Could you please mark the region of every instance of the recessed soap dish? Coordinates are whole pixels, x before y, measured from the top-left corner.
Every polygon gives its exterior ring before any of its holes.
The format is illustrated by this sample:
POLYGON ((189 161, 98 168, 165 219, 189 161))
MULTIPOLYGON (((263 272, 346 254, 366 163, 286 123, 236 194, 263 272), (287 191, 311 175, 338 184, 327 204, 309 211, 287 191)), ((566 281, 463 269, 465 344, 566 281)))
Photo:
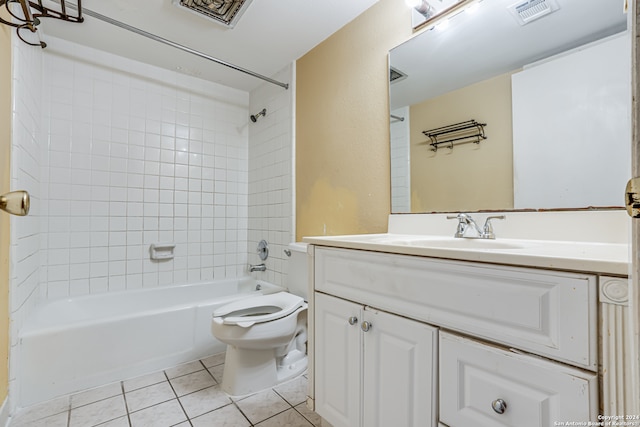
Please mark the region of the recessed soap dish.
POLYGON ((153 260, 168 260, 174 258, 174 253, 175 243, 155 243, 150 245, 150 258, 153 260))

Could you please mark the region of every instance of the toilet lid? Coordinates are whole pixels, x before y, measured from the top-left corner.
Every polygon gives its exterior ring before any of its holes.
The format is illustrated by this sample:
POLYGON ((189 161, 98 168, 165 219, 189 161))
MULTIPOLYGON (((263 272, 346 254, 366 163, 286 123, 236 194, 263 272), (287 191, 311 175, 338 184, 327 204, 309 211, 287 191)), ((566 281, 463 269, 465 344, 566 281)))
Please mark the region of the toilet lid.
POLYGON ((222 323, 228 325, 236 325, 244 327, 252 326, 253 324, 266 322, 278 319, 287 316, 302 307, 306 305, 303 298, 286 292, 279 292, 271 294, 258 296, 244 299, 224 305, 213 312, 213 317, 218 319, 222 318, 222 323))

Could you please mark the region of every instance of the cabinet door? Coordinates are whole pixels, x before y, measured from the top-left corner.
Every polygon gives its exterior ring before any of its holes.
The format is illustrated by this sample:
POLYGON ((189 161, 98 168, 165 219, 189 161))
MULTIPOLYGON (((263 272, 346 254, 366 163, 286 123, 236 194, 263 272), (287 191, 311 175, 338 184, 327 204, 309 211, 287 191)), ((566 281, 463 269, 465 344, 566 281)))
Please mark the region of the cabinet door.
POLYGON ((597 421, 597 375, 536 357, 515 353, 448 333, 440 333, 439 357, 440 375, 440 421, 451 427, 547 427, 573 421, 587 425, 588 421, 597 421))
POLYGON ((367 427, 386 427, 391 426, 416 427, 432 427, 437 425, 436 416, 436 381, 437 329, 429 325, 372 309, 368 307, 364 311, 363 331, 367 329, 364 333, 364 356, 363 425, 367 427))
POLYGON ((360 327, 363 306, 323 294, 315 293, 315 394, 316 412, 335 427, 356 427, 361 425, 361 380, 362 334, 360 327))

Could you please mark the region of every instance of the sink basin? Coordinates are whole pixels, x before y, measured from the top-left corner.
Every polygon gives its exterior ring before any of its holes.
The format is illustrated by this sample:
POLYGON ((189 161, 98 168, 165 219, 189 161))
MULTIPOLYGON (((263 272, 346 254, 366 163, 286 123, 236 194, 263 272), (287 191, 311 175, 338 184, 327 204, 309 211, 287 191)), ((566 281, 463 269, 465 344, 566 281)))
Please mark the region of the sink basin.
POLYGON ((387 243, 393 245, 412 246, 430 248, 455 249, 492 250, 509 249, 522 249, 527 246, 519 242, 512 242, 500 240, 463 238, 446 238, 444 239, 433 239, 401 240, 390 241, 387 243))

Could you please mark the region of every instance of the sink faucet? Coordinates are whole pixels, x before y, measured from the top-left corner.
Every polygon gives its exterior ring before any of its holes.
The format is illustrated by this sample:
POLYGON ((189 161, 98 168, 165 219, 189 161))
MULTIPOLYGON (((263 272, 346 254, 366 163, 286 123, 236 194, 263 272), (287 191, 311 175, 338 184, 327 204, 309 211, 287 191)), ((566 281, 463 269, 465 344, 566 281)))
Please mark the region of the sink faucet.
POLYGON ((495 239, 493 228, 491 221, 493 219, 505 219, 505 215, 491 216, 487 217, 484 225, 481 230, 473 218, 469 214, 463 213, 459 213, 458 215, 452 216, 447 216, 447 219, 457 219, 458 223, 456 231, 454 235, 455 238, 463 238, 468 228, 471 227, 476 232, 477 236, 467 237, 468 238, 495 239))
POLYGON ((249 272, 261 271, 262 272, 266 271, 267 268, 265 264, 263 263, 255 265, 249 264, 248 268, 249 272))

